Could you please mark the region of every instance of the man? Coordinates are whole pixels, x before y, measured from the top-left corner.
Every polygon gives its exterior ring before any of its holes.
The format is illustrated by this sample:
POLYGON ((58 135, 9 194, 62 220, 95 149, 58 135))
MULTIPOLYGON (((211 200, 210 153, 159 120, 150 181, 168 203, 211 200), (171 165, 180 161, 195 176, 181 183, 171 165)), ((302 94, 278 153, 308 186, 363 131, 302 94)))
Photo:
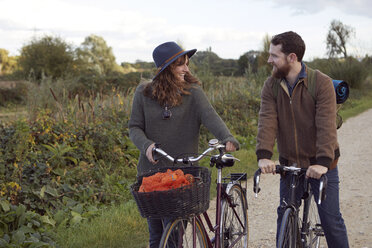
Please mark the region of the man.
MULTIPOLYGON (((308 89, 308 74, 313 70, 302 62, 305 49, 304 41, 297 33, 289 31, 274 36, 270 45, 268 62, 273 66, 272 76, 267 79, 262 90, 258 129, 256 152, 259 167, 263 173, 275 173, 275 163, 271 160, 275 140, 277 140, 280 164, 291 166, 296 163, 298 167, 308 168, 306 175, 310 180, 313 189, 317 185, 322 174, 326 174, 328 178, 327 197, 318 208, 321 221, 329 247, 349 247, 346 229, 339 207, 339 183, 337 161, 340 154, 337 140, 336 121, 336 106, 335 93, 331 78, 316 70, 315 100, 308 89), (277 88, 273 85, 277 83, 277 88)), ((284 210, 283 206, 289 197, 289 177, 282 175, 280 181, 280 204, 278 208, 277 231, 277 238, 284 210)), ((315 199, 318 199, 319 192, 314 192, 315 199)), ((303 193, 298 192, 299 201, 303 193)))

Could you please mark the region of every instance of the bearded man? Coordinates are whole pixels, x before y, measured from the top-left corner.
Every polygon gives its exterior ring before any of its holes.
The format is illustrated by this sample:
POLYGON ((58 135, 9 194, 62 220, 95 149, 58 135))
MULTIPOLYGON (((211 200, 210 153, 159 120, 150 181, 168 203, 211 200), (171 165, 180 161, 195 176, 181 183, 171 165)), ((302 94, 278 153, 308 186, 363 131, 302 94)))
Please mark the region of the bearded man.
MULTIPOLYGON (((319 196, 319 178, 324 174, 328 176, 327 198, 317 207, 326 238, 328 247, 349 247, 346 228, 339 207, 339 181, 337 163, 340 153, 337 140, 336 121, 336 99, 335 92, 331 78, 319 71, 314 71, 302 62, 305 50, 305 43, 297 33, 291 31, 275 35, 271 40, 268 63, 273 65, 272 76, 267 79, 262 89, 258 128, 256 151, 258 165, 262 173, 275 173, 275 163, 271 159, 275 142, 277 141, 280 164, 290 166, 295 165, 302 168, 308 168, 306 175, 313 190, 316 202, 319 196), (310 73, 315 76, 315 100, 308 89, 310 73)), ((280 203, 278 208, 277 229, 277 236, 284 211, 285 203, 289 201, 289 176, 281 175, 280 184, 280 203)), ((300 205, 303 189, 299 187, 300 191, 296 192, 296 198, 300 205)), ((302 176, 300 183, 304 180, 302 176)))

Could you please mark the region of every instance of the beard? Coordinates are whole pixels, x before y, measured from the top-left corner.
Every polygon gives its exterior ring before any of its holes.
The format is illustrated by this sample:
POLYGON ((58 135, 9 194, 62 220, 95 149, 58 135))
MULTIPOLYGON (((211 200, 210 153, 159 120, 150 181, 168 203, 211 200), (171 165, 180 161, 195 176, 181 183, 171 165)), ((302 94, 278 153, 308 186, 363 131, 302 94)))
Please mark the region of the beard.
POLYGON ((281 68, 276 67, 274 67, 273 66, 272 75, 272 76, 278 79, 280 79, 285 78, 288 74, 290 70, 290 68, 289 63, 284 64, 281 68), (274 68, 275 68, 277 69, 275 70, 274 68))

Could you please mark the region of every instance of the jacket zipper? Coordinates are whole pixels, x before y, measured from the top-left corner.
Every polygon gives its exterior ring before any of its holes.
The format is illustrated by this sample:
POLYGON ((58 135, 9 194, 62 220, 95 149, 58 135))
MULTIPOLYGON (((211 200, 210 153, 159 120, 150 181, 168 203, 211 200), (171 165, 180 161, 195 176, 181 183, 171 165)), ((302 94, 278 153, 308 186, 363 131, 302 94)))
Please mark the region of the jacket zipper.
MULTIPOLYGON (((285 91, 287 94, 289 98, 289 101, 292 115, 292 119, 294 126, 294 130, 295 144, 296 154, 297 162, 297 166, 300 166, 299 160, 298 143, 297 129, 295 120, 294 116, 294 112, 292 102, 292 97, 291 95, 290 97, 289 92, 285 91)), ((292 92, 292 95, 293 95, 295 90, 300 82, 298 82, 295 86, 295 87, 292 92)))
MULTIPOLYGON (((299 160, 298 143, 297 129, 295 120, 294 115, 293 107, 292 102, 292 97, 290 97, 290 103, 292 115, 292 118, 294 126, 294 132, 295 142, 296 154, 297 162, 297 166, 300 166, 299 160)), ((293 91, 292 94, 293 96, 293 91)))

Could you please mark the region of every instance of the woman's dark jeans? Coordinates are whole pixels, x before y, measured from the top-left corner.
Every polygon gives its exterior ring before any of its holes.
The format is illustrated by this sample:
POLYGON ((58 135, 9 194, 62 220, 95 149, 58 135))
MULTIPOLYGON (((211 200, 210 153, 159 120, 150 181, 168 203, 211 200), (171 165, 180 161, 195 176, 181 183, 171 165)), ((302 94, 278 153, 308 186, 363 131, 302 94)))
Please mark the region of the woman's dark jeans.
POLYGON ((173 219, 169 218, 159 219, 149 218, 147 219, 149 232, 150 236, 149 240, 150 248, 159 248, 159 246, 163 231, 166 227, 169 222, 173 221, 173 219))

